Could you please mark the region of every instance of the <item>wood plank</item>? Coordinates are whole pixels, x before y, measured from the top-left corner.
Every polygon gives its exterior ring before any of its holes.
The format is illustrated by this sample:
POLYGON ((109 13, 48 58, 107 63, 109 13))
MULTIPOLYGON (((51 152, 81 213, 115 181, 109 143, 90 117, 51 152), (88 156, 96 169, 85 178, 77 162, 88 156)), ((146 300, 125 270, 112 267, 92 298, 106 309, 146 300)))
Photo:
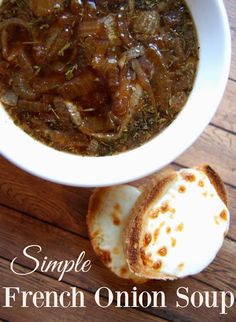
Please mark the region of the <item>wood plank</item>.
POLYGON ((231 29, 232 49, 232 57, 231 68, 230 77, 235 80, 236 80, 236 11, 235 0, 224 0, 229 18, 230 25, 231 29))
MULTIPOLYGON (((20 298, 16 295, 16 301, 13 308, 1 308, 4 304, 4 291, 1 287, 0 294, 0 314, 2 318, 11 320, 15 322, 27 322, 31 321, 38 322, 44 321, 57 322, 71 321, 78 322, 76 321, 90 322, 92 321, 97 322, 106 321, 109 315, 109 320, 116 322, 131 321, 137 318, 137 310, 131 309, 121 310, 113 305, 105 310, 96 305, 95 303, 93 294, 82 290, 78 288, 77 290, 84 293, 85 302, 86 308, 70 308, 65 309, 61 308, 34 308, 31 304, 29 308, 25 309, 20 308, 21 304, 20 298)), ((39 291, 55 291, 59 294, 62 292, 71 290, 71 286, 61 282, 60 283, 39 273, 34 273, 33 275, 20 277, 14 274, 9 271, 9 262, 0 258, 1 282, 2 287, 17 287, 25 291, 30 291, 34 292, 39 291)), ((148 321, 155 322, 163 322, 164 320, 160 318, 152 316, 143 312, 139 312, 138 315, 140 321, 144 322, 148 321)), ((17 265, 17 270, 21 273, 26 273, 27 270, 17 265)), ((103 299, 103 306, 106 302, 103 299)))
POLYGON ((176 160, 177 163, 182 164, 189 167, 203 163, 208 163, 217 170, 220 174, 224 182, 228 183, 232 185, 236 186, 236 161, 235 163, 236 155, 236 135, 230 133, 220 129, 213 126, 208 126, 208 127, 199 139, 182 155, 176 160))
POLYGON ((86 236, 86 229, 84 225, 84 219, 86 212, 88 200, 91 190, 87 189, 73 188, 55 184, 35 177, 27 173, 16 167, 3 158, 0 158, 1 162, 0 171, 0 203, 4 204, 37 217, 38 218, 46 221, 56 226, 64 227, 66 229, 80 234, 86 236))
POLYGON ((236 279, 235 281, 236 271, 235 259, 236 257, 236 242, 232 241, 226 239, 224 243, 223 247, 217 256, 214 262, 203 272, 197 275, 197 279, 198 279, 204 282, 208 281, 208 284, 216 286, 220 289, 225 290, 230 290, 236 294, 236 279))
MULTIPOLYGON (((64 281, 73 285, 78 286, 93 292, 101 286, 107 286, 113 290, 125 290, 130 292, 132 288, 132 284, 124 280, 118 278, 107 270, 95 257, 88 240, 67 232, 62 231, 55 227, 5 208, 1 206, 0 215, 0 234, 2 238, 0 245, 0 255, 9 260, 18 257, 17 263, 26 267, 33 268, 31 261, 22 256, 22 249, 26 246, 34 244, 39 244, 42 248, 42 252, 36 256, 41 261, 46 255, 49 259, 56 260, 75 259, 81 251, 86 250, 86 258, 92 259, 92 270, 85 274, 70 272, 65 275, 64 281)), ((150 292, 154 290, 164 291, 168 300, 168 310, 163 308, 151 312, 159 315, 164 318, 171 320, 179 319, 185 321, 187 315, 190 321, 204 320, 205 312, 205 308, 200 308, 196 310, 192 307, 189 307, 185 310, 180 310, 175 307, 176 295, 176 290, 182 286, 189 287, 192 292, 197 290, 202 291, 207 290, 211 291, 219 288, 225 290, 229 290, 228 279, 229 275, 233 278, 235 272, 233 252, 235 257, 235 244, 231 244, 224 248, 219 256, 221 263, 218 258, 212 265, 213 273, 209 282, 209 272, 197 276, 201 281, 192 278, 188 278, 171 282, 151 281, 147 284, 138 286, 139 291, 145 290, 150 292), (217 271, 222 262, 228 256, 228 261, 224 266, 225 273, 227 277, 227 283, 221 276, 221 282, 218 283, 221 272, 217 271), (204 282, 210 283, 214 286, 207 286, 204 282), (200 320, 195 320, 197 316, 200 320)), ((215 321, 217 309, 209 310, 209 321, 215 321)), ((49 271, 47 274, 52 277, 57 278, 58 274, 49 271)), ((231 314, 236 317, 236 307, 232 310, 231 314)), ((231 289, 235 291, 233 284, 231 289)))
MULTIPOLYGON (((85 237, 87 236, 87 232, 85 224, 85 216, 86 216, 88 200, 92 190, 88 189, 75 188, 58 185, 40 179, 32 176, 16 167, 4 159, 0 158, 1 165, 0 170, 0 203, 7 206, 28 214, 34 217, 42 220, 85 237)), ((229 195, 231 214, 236 213, 236 190, 228 185, 227 188, 229 195)), ((232 215, 230 230, 228 236, 233 239, 236 239, 236 217, 232 215)), ((137 186, 149 179, 145 177, 143 180, 133 183, 137 186)))
POLYGON ((212 124, 214 124, 223 128, 229 131, 236 133, 236 111, 235 107, 236 97, 236 82, 229 79, 224 97, 216 114, 212 121, 212 124))

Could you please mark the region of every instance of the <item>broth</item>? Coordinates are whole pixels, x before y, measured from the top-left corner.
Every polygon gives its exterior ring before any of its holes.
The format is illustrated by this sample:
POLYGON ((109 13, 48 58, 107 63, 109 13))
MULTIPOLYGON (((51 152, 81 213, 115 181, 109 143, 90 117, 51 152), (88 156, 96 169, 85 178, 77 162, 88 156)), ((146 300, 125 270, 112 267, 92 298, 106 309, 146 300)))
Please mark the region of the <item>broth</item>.
POLYGON ((154 137, 169 125, 183 108, 193 87, 198 63, 198 40, 193 20, 184 0, 137 0, 117 1, 93 0, 89 1, 75 0, 4 0, 0 10, 0 100, 17 125, 36 139, 56 149, 76 154, 94 156, 112 155, 138 147, 154 137))

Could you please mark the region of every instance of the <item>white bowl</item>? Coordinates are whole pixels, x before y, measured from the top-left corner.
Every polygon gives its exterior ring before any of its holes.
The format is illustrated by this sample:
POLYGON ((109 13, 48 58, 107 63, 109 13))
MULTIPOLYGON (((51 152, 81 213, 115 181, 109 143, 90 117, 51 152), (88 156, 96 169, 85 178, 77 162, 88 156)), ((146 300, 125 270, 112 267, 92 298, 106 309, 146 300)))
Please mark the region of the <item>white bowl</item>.
POLYGON ((44 179, 68 185, 88 187, 95 186, 107 186, 132 181, 148 175, 170 163, 188 148, 200 135, 212 119, 223 96, 229 73, 231 53, 231 42, 229 25, 225 8, 222 0, 186 0, 190 9, 196 25, 200 46, 200 61, 197 75, 193 90, 186 105, 175 121, 157 137, 139 148, 119 155, 107 157, 83 157, 57 151, 44 145, 30 137, 14 124, 1 105, 0 109, 0 151, 6 158, 21 168, 44 179))

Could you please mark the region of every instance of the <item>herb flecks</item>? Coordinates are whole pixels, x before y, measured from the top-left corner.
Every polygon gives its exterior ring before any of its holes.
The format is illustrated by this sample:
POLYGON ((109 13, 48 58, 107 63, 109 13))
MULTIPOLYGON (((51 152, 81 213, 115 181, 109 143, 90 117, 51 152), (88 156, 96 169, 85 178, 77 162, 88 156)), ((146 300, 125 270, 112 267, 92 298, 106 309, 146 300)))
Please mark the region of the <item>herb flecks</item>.
POLYGON ((78 69, 78 64, 74 64, 76 65, 71 66, 68 70, 65 75, 66 75, 66 79, 69 81, 72 80, 74 76, 74 72, 78 69))
POLYGON ((66 43, 60 50, 58 53, 58 56, 64 56, 66 50, 70 48, 71 44, 72 43, 66 43))

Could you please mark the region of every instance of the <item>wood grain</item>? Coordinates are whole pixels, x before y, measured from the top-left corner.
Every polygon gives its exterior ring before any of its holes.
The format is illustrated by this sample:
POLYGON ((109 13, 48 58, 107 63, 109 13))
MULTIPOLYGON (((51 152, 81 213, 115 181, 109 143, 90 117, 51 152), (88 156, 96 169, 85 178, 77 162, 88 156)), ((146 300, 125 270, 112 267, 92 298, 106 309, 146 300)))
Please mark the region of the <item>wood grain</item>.
POLYGON ((231 29, 232 48, 232 57, 231 68, 230 77, 235 80, 236 80, 236 11, 235 0, 224 0, 225 5, 227 10, 228 15, 231 29))
MULTIPOLYGON (((28 309, 20 309, 21 302, 19 297, 16 297, 16 302, 14 308, 5 309, 2 314, 2 318, 17 322, 27 322, 31 321, 38 322, 66 322, 64 321, 76 322, 80 321, 87 322, 98 322, 105 321, 109 315, 110 321, 114 320, 118 322, 123 322, 127 319, 132 320, 136 318, 137 313, 135 309, 129 309, 123 310, 116 308, 114 304, 105 310, 96 305, 94 299, 94 295, 86 291, 84 291, 78 287, 78 291, 83 291, 85 298, 85 302, 86 308, 67 308, 66 310, 62 308, 35 308, 31 305, 28 309)), ((17 277, 15 274, 9 272, 9 262, 0 258, 1 282, 2 287, 18 287, 22 290, 31 290, 32 292, 41 291, 55 291, 59 294, 64 291, 70 291, 71 285, 62 282, 60 283, 39 273, 32 274, 34 275, 17 277)), ((150 315, 140 311, 138 314, 140 322, 146 322, 147 320, 153 322, 164 322, 165 320, 150 315)), ((4 306, 4 297, 3 290, 1 287, 0 296, 0 306, 4 306)), ((18 265, 16 268, 19 273, 25 273, 28 271, 18 265)), ((101 303, 106 304, 105 299, 101 303)))
POLYGON ((212 124, 214 124, 226 130, 236 133, 236 110, 235 106, 236 102, 236 82, 231 80, 229 80, 227 86, 225 94, 218 111, 212 121, 212 124))
POLYGON ((217 128, 213 126, 208 126, 208 127, 199 139, 182 155, 175 161, 178 163, 189 167, 201 164, 206 162, 218 171, 221 177, 222 177, 223 181, 232 185, 236 186, 236 164, 235 160, 236 156, 236 135, 217 128))
MULTIPOLYGON (((85 189, 68 187, 54 184, 32 176, 17 168, 4 159, 1 159, 0 176, 0 204, 2 204, 20 211, 47 222, 61 228, 86 237, 87 235, 87 230, 85 224, 85 218, 87 210, 88 200, 91 193, 92 189, 85 189)), ((230 210, 232 214, 236 213, 236 189, 230 186, 227 187, 230 203, 230 210)), ((229 237, 236 240, 236 216, 232 216, 229 237)), ((146 178, 141 181, 136 182, 136 187, 148 179, 146 178)), ((177 169, 180 167, 172 166, 177 169)))
MULTIPOLYGON (((224 97, 216 115, 201 137, 192 147, 176 160, 172 166, 177 169, 184 166, 191 166, 207 162, 211 164, 219 172, 225 183, 230 198, 231 225, 228 237, 225 241, 223 247, 214 261, 206 270, 194 277, 172 282, 152 282, 138 286, 139 292, 157 290, 164 291, 167 299, 167 308, 154 309, 150 308, 141 310, 118 309, 113 306, 108 310, 102 310, 94 305, 93 294, 100 286, 107 286, 114 291, 123 290, 132 291, 132 283, 119 279, 105 268, 95 256, 88 240, 85 219, 87 208, 88 200, 92 190, 68 187, 51 183, 32 176, 17 168, 4 159, 0 157, 0 205, 0 239, 0 286, 17 286, 27 290, 39 290, 54 289, 60 292, 72 286, 76 286, 84 290, 87 300, 88 306, 85 310, 77 309, 58 310, 50 309, 36 310, 32 308, 25 310, 3 310, 0 302, 0 321, 22 322, 29 321, 73 321, 93 322, 108 321, 118 322, 125 321, 179 321, 183 322, 216 321, 236 321, 236 305, 227 316, 219 315, 219 309, 195 309, 191 306, 183 310, 177 309, 175 305, 177 288, 181 286, 189 287, 190 293, 197 290, 201 292, 208 291, 222 290, 236 292, 236 284, 235 280, 236 272, 235 260, 236 256, 236 111, 235 107, 236 101, 236 0, 225 0, 231 26, 232 44, 232 61, 230 77, 224 97), (75 259, 85 249, 87 258, 92 259, 92 271, 86 274, 71 272, 66 274, 63 282, 57 282, 58 275, 54 272, 38 273, 25 277, 18 277, 10 272, 9 263, 14 257, 18 256, 18 269, 24 273, 32 267, 32 262, 22 256, 22 249, 31 244, 40 244, 44 250, 38 256, 39 260, 46 256, 53 260, 75 259)), ((131 184, 140 185, 148 179, 144 179, 131 184)))
MULTIPOLYGON (((19 264, 32 269, 34 267, 32 261, 22 256, 22 249, 26 246, 33 244, 41 244, 43 251, 36 256, 41 261, 46 255, 49 259, 56 260, 75 259, 82 250, 86 249, 86 258, 92 259, 92 270, 86 274, 71 272, 65 275, 64 281, 69 284, 75 285, 94 293, 100 286, 107 286, 114 291, 117 290, 126 290, 130 292, 132 288, 132 283, 119 279, 107 270, 96 258, 87 240, 66 232, 57 228, 10 210, 1 207, 0 212, 0 219, 1 223, 0 230, 0 234, 3 242, 0 246, 0 252, 3 257, 11 261, 13 257, 18 257, 17 262, 19 264)), ((218 289, 191 278, 183 280, 179 280, 174 282, 152 282, 138 287, 139 291, 145 290, 147 291, 160 290, 164 291, 168 300, 168 310, 164 309, 160 309, 153 311, 150 307, 144 311, 172 320, 173 316, 177 320, 185 321, 186 316, 193 321, 197 321, 196 316, 201 320, 204 318, 205 308, 195 310, 191 307, 183 311, 176 309, 175 305, 177 288, 183 285, 190 288, 191 292, 196 290, 203 291, 206 289, 212 291, 218 289)), ((43 273, 55 279, 58 278, 58 273, 53 272, 43 273)), ((213 320, 218 311, 216 310, 209 311, 209 317, 213 320)), ((221 289, 228 289, 228 285, 224 285, 222 280, 221 289)), ((231 267, 226 268, 227 274, 232 274, 231 267)), ((236 314, 235 309, 231 309, 230 314, 236 314)), ((218 278, 216 274, 215 279, 215 284, 218 278)), ((225 317, 226 321, 229 316, 225 317)), ((200 276, 201 280, 204 278, 200 276)))
MULTIPOLYGON (((32 268, 33 263, 22 256, 22 249, 28 245, 39 244, 43 250, 41 254, 37 255, 38 258, 43 259, 45 255, 50 259, 58 260, 75 259, 81 251, 86 250, 86 258, 92 259, 93 267, 92 271, 88 273, 80 275, 73 272, 68 273, 65 277, 65 281, 71 284, 78 283, 83 288, 94 291, 103 285, 108 285, 116 290, 121 290, 126 289, 130 291, 131 283, 118 278, 106 269, 95 256, 88 240, 77 236, 32 218, 28 218, 17 212, 8 209, 4 207, 0 207, 0 234, 4 243, 0 246, 0 254, 6 259, 11 260, 15 257, 19 257, 18 264, 32 268)), ((197 289, 202 289, 209 283, 216 289, 228 290, 230 288, 234 293, 235 287, 235 282, 233 280, 236 273, 235 260, 236 250, 234 242, 227 241, 217 258, 206 271, 196 277, 199 281, 192 278, 184 280, 185 284, 190 285, 194 284, 197 289), (210 273, 214 270, 214 274, 210 273), (222 269, 224 274, 222 276, 222 269)), ((169 297, 174 298, 175 286, 181 285, 182 280, 175 282, 151 282, 139 287, 140 290, 150 290, 169 287, 173 286, 172 292, 170 291, 169 297)), ((57 278, 59 274, 49 272, 49 276, 57 278)))

